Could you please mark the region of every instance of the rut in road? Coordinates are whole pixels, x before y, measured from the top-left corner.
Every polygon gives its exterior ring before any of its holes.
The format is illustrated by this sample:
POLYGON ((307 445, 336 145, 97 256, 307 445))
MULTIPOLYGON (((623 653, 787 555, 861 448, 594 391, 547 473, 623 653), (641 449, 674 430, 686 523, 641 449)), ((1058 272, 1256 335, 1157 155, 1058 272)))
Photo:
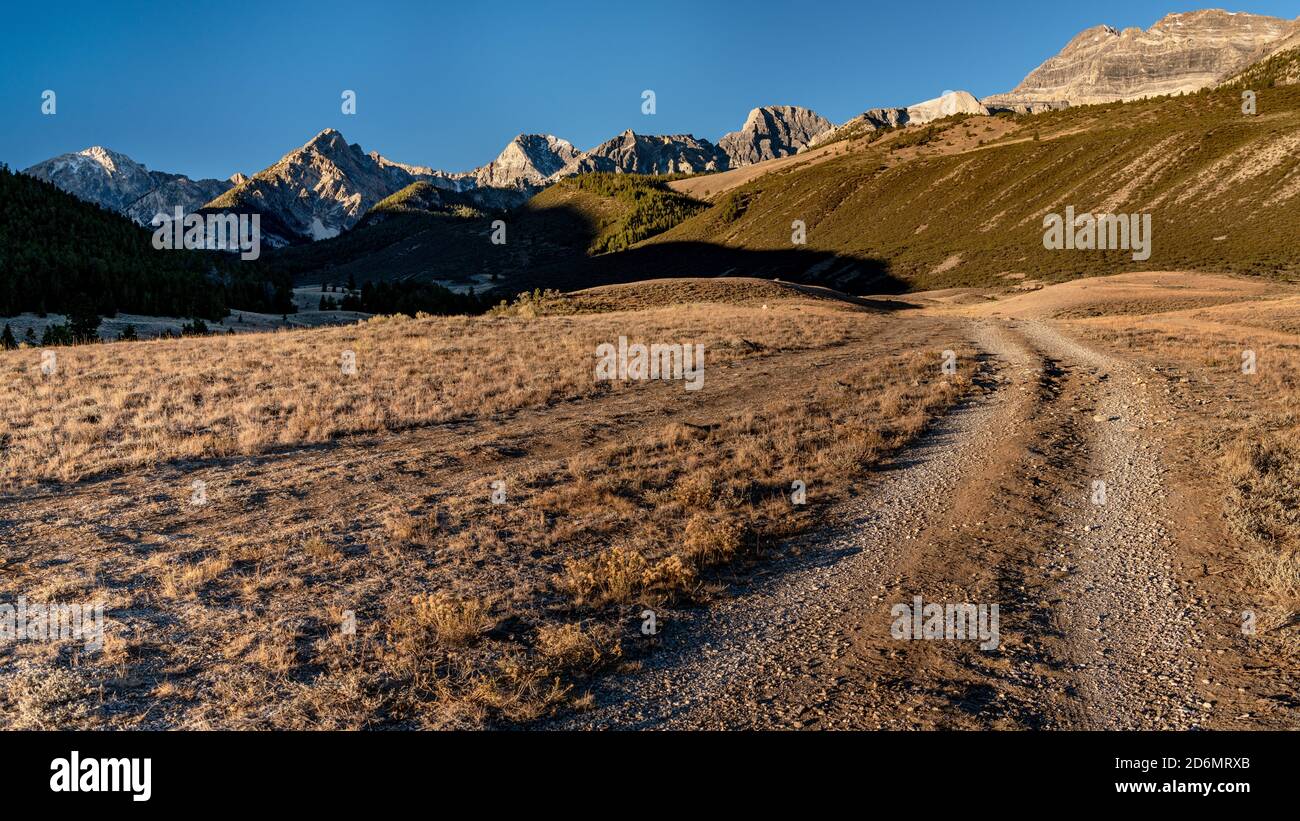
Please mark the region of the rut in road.
POLYGON ((1162 521, 1162 469, 1151 418, 1132 370, 1036 322, 978 325, 975 339, 998 365, 1001 388, 944 419, 893 470, 874 476, 863 494, 835 509, 828 529, 801 538, 801 555, 777 561, 768 574, 737 596, 675 624, 640 672, 609 681, 589 713, 563 719, 559 726, 688 729, 812 727, 817 728, 1178 728, 1196 726, 1190 696, 1194 667, 1187 653, 1192 621, 1169 567, 1173 536, 1162 521), (1000 602, 1004 647, 986 654, 967 642, 892 640, 890 605, 910 601, 914 592, 929 602, 1000 602), (1106 482, 1105 505, 1095 504, 1090 479, 1106 482))
POLYGON ((1082 701, 1075 708, 1075 724, 1088 729, 1185 729, 1194 725, 1196 712, 1192 698, 1194 667, 1187 650, 1195 637, 1191 609, 1171 570, 1171 556, 1175 546, 1164 504, 1166 497, 1157 429, 1135 370, 1121 361, 1089 349, 1041 323, 1027 322, 1019 329, 1044 354, 1066 364, 1091 391, 1094 405, 1082 422, 1089 434, 1091 480, 1086 491, 1064 496, 1068 512, 1064 527, 1074 540, 1068 559, 1075 568, 1064 584, 1059 618, 1068 640, 1082 701))

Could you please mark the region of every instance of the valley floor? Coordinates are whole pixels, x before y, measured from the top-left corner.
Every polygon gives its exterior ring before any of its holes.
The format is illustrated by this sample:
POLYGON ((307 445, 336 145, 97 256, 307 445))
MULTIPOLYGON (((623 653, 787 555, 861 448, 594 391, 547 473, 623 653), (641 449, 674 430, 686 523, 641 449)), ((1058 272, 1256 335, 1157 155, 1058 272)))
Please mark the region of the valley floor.
MULTIPOLYGON (((211 333, 247 334, 350 324, 366 319, 370 314, 355 311, 319 310, 322 296, 328 296, 336 300, 342 299, 340 292, 323 293, 319 286, 295 288, 293 297, 298 312, 291 314, 269 314, 235 309, 223 320, 206 322, 211 333)), ((99 327, 99 337, 103 342, 117 341, 129 326, 140 340, 156 338, 164 334, 179 337, 192 318, 120 313, 112 317, 103 318, 99 327)), ((0 318, 0 327, 9 326, 17 341, 35 347, 48 326, 65 324, 70 320, 66 315, 50 313, 43 316, 33 313, 25 313, 16 316, 0 318)))
POLYGON ((227 728, 418 727, 1204 729, 1300 727, 1296 486, 1300 447, 1293 407, 1300 379, 1291 360, 1300 343, 1300 293, 1256 280, 1181 274, 1144 274, 1078 281, 1020 294, 954 289, 887 301, 840 302, 826 294, 755 281, 672 281, 599 289, 504 316, 384 322, 271 337, 159 342, 134 373, 112 350, 70 349, 66 391, 41 382, 29 350, 0 354, 0 367, 12 369, 7 466, 58 464, 45 475, 7 475, 0 525, 0 601, 105 601, 109 628, 102 654, 65 642, 0 646, 0 723, 9 727, 227 728), (681 384, 591 385, 591 350, 616 336, 708 342, 705 390, 684 391, 681 384), (998 604, 1000 644, 894 638, 892 609, 919 596, 927 603, 998 604), (151 390, 183 385, 193 401, 133 417, 134 401, 112 392, 169 367, 184 369, 151 390), (216 344, 231 365, 266 355, 280 370, 251 369, 246 384, 205 377, 204 346, 216 344), (361 352, 359 379, 327 379, 343 347, 361 352), (808 505, 790 504, 792 480, 807 485, 808 505), (91 420, 112 414, 113 430, 98 432, 91 420), (1247 349, 1258 370, 1241 371, 1247 349))

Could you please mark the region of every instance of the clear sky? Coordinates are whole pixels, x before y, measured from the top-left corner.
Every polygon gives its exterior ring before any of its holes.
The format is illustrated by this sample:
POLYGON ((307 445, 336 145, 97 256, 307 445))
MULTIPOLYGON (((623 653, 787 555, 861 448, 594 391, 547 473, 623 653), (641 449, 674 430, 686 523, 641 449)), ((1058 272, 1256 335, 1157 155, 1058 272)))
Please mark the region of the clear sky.
MULTIPOLYGON (((803 105, 838 123, 870 107, 911 104, 957 88, 982 96, 1008 90, 1083 28, 1099 24, 1147 27, 1167 13, 1206 7, 1172 0, 1092 0, 1083 4, 1045 0, 869 0, 556 3, 540 0, 385 2, 126 2, 66 3, 13 1, 0 6, 0 161, 20 169, 52 156, 99 144, 125 153, 153 169, 215 177, 259 171, 327 126, 394 160, 460 172, 487 162, 518 132, 554 133, 585 150, 629 127, 641 133, 689 133, 712 140, 740 126, 749 109, 764 104, 803 105), (57 92, 57 114, 41 115, 41 93, 48 88, 57 92), (657 114, 641 114, 641 93, 648 88, 657 92, 657 114), (340 113, 342 90, 357 91, 357 114, 340 113)), ((1300 0, 1254 0, 1240 11, 1296 18, 1300 0)))

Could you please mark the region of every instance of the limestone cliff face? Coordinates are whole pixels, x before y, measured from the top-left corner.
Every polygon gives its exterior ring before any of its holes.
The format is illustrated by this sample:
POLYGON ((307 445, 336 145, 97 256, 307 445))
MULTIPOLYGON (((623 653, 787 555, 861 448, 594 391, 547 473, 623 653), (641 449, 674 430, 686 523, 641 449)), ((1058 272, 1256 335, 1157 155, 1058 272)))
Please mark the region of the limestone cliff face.
POLYGON ((1221 86, 1241 86, 1245 88, 1263 88, 1272 85, 1288 85, 1300 83, 1300 21, 1297 21, 1294 32, 1288 36, 1265 47, 1249 67, 1220 83, 1221 86))
POLYGON ((946 93, 940 97, 910 106, 906 111, 907 116, 906 121, 908 125, 922 125, 942 118, 959 114, 987 115, 989 110, 967 91, 954 91, 946 93))
POLYGON ((983 103, 991 108, 1040 107, 1064 102, 1073 105, 1112 102, 1201 90, 1248 66, 1268 44, 1286 37, 1296 30, 1296 23, 1285 19, 1217 10, 1205 10, 1167 15, 1149 29, 1131 28, 1120 31, 1109 26, 1097 26, 1081 32, 1060 52, 1027 76, 1012 92, 984 98, 983 103))
POLYGON ((937 98, 929 100, 904 108, 879 108, 871 109, 844 123, 820 134, 809 143, 809 149, 840 140, 859 137, 874 131, 897 127, 922 125, 942 118, 959 114, 987 115, 990 111, 967 91, 950 91, 937 98))
POLYGON ((739 167, 797 153, 819 136, 833 128, 832 123, 809 109, 795 106, 769 106, 752 109, 740 130, 726 134, 719 141, 718 146, 729 156, 731 167, 739 167))

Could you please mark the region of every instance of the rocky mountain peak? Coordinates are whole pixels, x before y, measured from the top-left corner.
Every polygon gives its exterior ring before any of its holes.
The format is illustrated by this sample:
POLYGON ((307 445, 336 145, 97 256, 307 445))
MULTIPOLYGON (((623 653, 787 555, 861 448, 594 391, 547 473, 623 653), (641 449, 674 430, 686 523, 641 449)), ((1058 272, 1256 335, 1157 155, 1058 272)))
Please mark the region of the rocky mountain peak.
POLYGON ((342 134, 335 129, 327 128, 319 133, 303 146, 301 151, 315 153, 332 160, 338 161, 346 157, 348 161, 356 161, 359 156, 365 156, 359 144, 349 144, 342 134))
POLYGON ((152 171, 125 154, 97 145, 82 150, 57 156, 26 169, 25 174, 44 180, 81 199, 124 214, 146 226, 158 210, 171 214, 178 205, 188 213, 232 187, 230 182, 218 180, 192 180, 185 175, 152 171))
POLYGON ((1295 23, 1279 18, 1211 9, 1166 15, 1148 29, 1131 28, 1121 31, 1105 24, 1080 31, 1059 53, 1029 74, 1012 92, 985 98, 984 103, 992 108, 1013 108, 1049 102, 1077 104, 1104 103, 1201 90, 1245 67, 1263 47, 1292 33, 1295 23))
POLYGON ((810 149, 841 139, 854 138, 875 131, 898 127, 922 125, 942 118, 959 114, 987 115, 990 111, 967 91, 949 91, 939 97, 904 108, 877 108, 868 110, 854 118, 815 137, 809 144, 810 149))
POLYGON ((129 171, 134 167, 144 168, 143 166, 135 162, 128 157, 105 147, 96 145, 80 151, 76 155, 85 157, 101 166, 107 173, 112 174, 117 173, 119 167, 123 167, 129 171))
POLYGON ((701 140, 689 135, 641 135, 628 128, 619 135, 576 157, 548 181, 577 174, 595 172, 650 174, 695 173, 706 171, 724 170, 729 167, 729 157, 724 151, 706 140, 701 140))
POLYGON ((736 167, 798 153, 819 136, 833 129, 832 123, 809 109, 795 106, 766 106, 751 110, 740 130, 726 134, 719 141, 718 146, 728 155, 731 166, 736 167))
POLYGON ((958 114, 987 115, 990 111, 971 94, 965 91, 949 91, 937 98, 910 106, 907 110, 907 125, 918 125, 958 114))
POLYGON ((347 145, 346 141, 343 136, 338 130, 331 128, 326 128, 321 131, 305 144, 303 148, 314 147, 319 149, 328 148, 339 145, 347 145))
POLYGON ((410 167, 388 161, 376 153, 367 155, 358 144, 349 144, 340 132, 328 127, 268 168, 245 180, 227 194, 212 201, 208 206, 217 210, 238 210, 249 208, 273 214, 275 226, 288 235, 271 237, 273 243, 291 241, 295 235, 319 239, 331 237, 352 226, 373 205, 423 176, 410 167))
POLYGON ((475 171, 474 176, 479 186, 516 189, 543 184, 545 180, 555 174, 581 153, 569 142, 552 135, 538 134, 519 134, 509 142, 495 160, 475 171))

